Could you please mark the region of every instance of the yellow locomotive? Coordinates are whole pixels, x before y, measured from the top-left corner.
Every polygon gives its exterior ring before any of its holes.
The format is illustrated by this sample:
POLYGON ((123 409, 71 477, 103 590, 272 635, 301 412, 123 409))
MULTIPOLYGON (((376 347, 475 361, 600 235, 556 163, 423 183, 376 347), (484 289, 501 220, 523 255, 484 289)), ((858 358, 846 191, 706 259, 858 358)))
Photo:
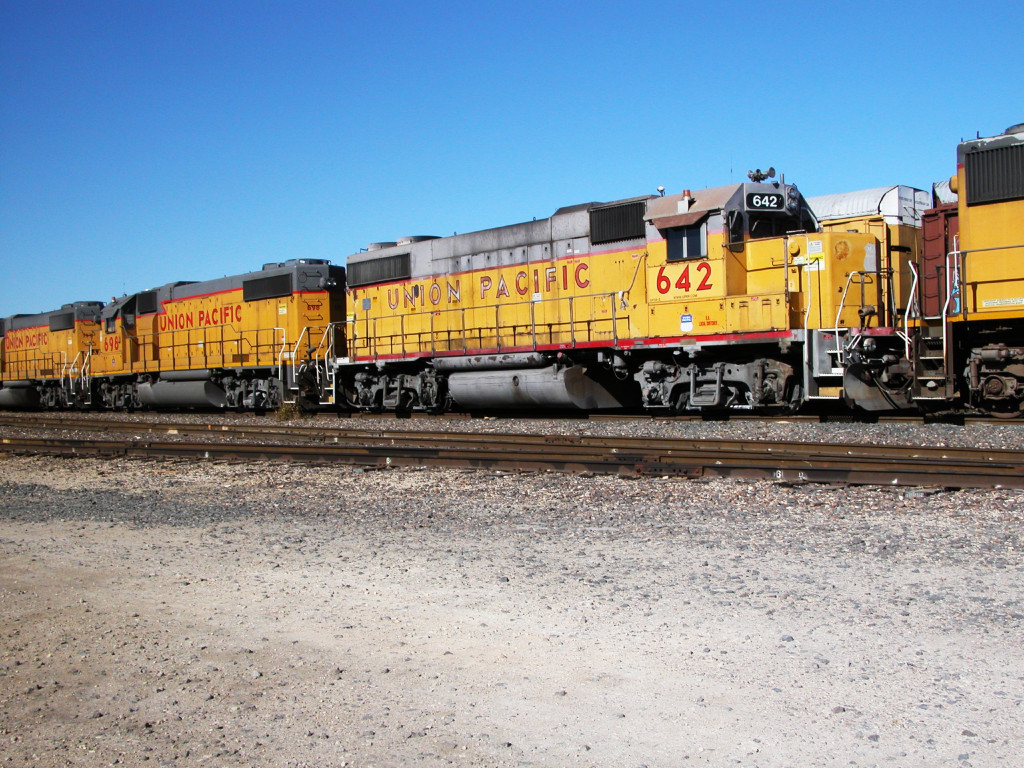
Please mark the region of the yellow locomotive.
MULTIPOLYGON (((892 335, 868 345, 853 345, 844 350, 845 390, 849 402, 867 410, 916 409, 928 412, 963 408, 1004 418, 1019 417, 1024 411, 1024 152, 1024 125, 1017 125, 996 137, 961 142, 957 154, 957 174, 950 179, 949 189, 958 196, 956 202, 940 204, 922 214, 920 228, 907 228, 891 221, 874 230, 892 242, 901 242, 904 253, 897 279, 901 321, 894 324, 892 335)), ((871 216, 862 215, 835 223, 867 232, 878 224, 871 216)))
POLYGON ((129 408, 150 407, 275 408, 283 403, 394 412, 502 409, 644 409, 668 413, 789 412, 814 403, 843 403, 865 411, 970 409, 1009 418, 1024 414, 1024 125, 998 136, 960 144, 957 175, 949 182, 959 201, 923 212, 929 195, 903 186, 808 202, 795 186, 754 171, 745 183, 561 208, 549 218, 448 237, 413 237, 381 243, 348 257, 346 269, 312 258, 269 264, 260 271, 196 283, 176 282, 102 303, 82 302, 42 315, 17 315, 0 320, 0 406, 129 408))
POLYGON ((99 302, 75 302, 55 311, 31 315, 16 315, 0 320, 0 407, 17 408, 64 408, 84 405, 89 402, 89 385, 91 370, 91 356, 99 335, 99 314, 103 304, 99 302))
POLYGON ((97 403, 109 408, 165 407, 204 407, 261 410, 276 408, 284 402, 298 400, 309 409, 320 405, 321 392, 333 392, 333 386, 324 379, 329 361, 344 352, 343 339, 334 337, 335 319, 344 317, 344 271, 323 260, 304 259, 265 265, 262 271, 201 282, 178 282, 115 299, 100 312, 101 328, 92 360, 92 391, 97 403))
MULTIPOLYGON (((957 174, 949 180, 951 189, 958 194, 956 228, 945 222, 951 248, 930 249, 926 256, 930 269, 919 274, 922 295, 938 297, 929 307, 924 302, 915 317, 918 329, 915 348, 915 399, 924 404, 939 404, 961 398, 967 405, 998 417, 1018 417, 1024 410, 1024 124, 1019 124, 999 136, 966 141, 957 146, 957 174)), ((925 241, 929 246, 942 243, 937 239, 925 241)))
POLYGON ((191 407, 267 410, 295 401, 306 409, 332 404, 334 360, 345 352, 343 337, 334 335, 345 315, 344 270, 323 260, 303 259, 265 265, 261 271, 201 282, 176 282, 102 303, 80 302, 51 313, 33 316, 19 315, 0 321, 0 407, 98 407, 116 409, 191 407))
POLYGON ((594 409, 642 406, 668 412, 719 410, 789 411, 811 400, 837 400, 843 395, 842 353, 851 336, 878 332, 879 308, 888 300, 890 276, 881 263, 877 238, 873 234, 822 231, 797 187, 754 175, 751 182, 668 196, 652 196, 561 209, 548 219, 444 238, 420 237, 378 244, 348 258, 349 310, 345 331, 350 356, 338 363, 348 402, 364 409, 424 410, 545 407, 594 409))

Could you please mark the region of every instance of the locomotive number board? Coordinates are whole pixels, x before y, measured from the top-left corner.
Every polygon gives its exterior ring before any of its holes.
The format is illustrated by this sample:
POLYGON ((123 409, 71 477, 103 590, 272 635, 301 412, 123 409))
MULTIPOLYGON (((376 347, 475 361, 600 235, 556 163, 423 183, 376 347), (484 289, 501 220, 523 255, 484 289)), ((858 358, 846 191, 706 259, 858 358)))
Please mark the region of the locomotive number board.
POLYGON ((746 196, 746 208, 749 210, 761 210, 780 211, 785 209, 785 198, 783 194, 779 193, 748 193, 746 196))

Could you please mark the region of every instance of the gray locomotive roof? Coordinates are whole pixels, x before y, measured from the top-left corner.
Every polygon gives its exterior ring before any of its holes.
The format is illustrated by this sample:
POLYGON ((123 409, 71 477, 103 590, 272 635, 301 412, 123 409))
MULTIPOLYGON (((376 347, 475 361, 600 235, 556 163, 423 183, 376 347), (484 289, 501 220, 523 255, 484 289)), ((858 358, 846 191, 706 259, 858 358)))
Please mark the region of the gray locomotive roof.
POLYGON ((411 260, 411 275, 415 277, 431 274, 436 268, 436 263, 447 260, 450 270, 467 269, 479 260, 482 266, 492 266, 537 257, 527 254, 535 246, 553 245, 571 247, 573 253, 583 253, 590 235, 590 213, 599 209, 640 202, 646 203, 645 219, 660 228, 691 224, 732 204, 745 191, 766 191, 781 187, 777 182, 764 184, 739 183, 663 197, 645 195, 601 203, 587 203, 560 208, 549 218, 412 243, 405 241, 375 243, 370 249, 348 256, 347 261, 350 267, 380 259, 409 255, 411 260))
POLYGON ((806 200, 820 222, 824 221, 865 216, 883 216, 887 222, 919 226, 921 213, 931 207, 931 195, 925 191, 903 185, 895 185, 856 191, 811 197, 806 200))
POLYGON ((526 246, 583 238, 589 235, 589 212, 593 209, 653 199, 653 196, 646 195, 603 203, 591 202, 561 207, 551 217, 443 237, 415 238, 404 238, 395 242, 375 243, 370 249, 348 256, 347 263, 354 264, 402 253, 412 253, 419 258, 435 261, 519 248, 526 246))
MULTIPOLYGON (((112 299, 103 309, 101 315, 103 319, 117 316, 123 307, 131 302, 141 293, 147 293, 150 291, 142 291, 131 294, 127 294, 121 297, 112 299)), ((166 300, 170 293, 175 287, 194 284, 195 283, 184 281, 183 282, 169 283, 150 290, 155 290, 161 300, 166 300)))
POLYGON ((294 290, 311 290, 317 288, 317 281, 331 270, 336 270, 341 268, 331 266, 329 260, 317 259, 295 259, 286 261, 265 264, 261 270, 242 274, 223 277, 200 282, 171 284, 167 295, 160 293, 160 300, 177 299, 216 293, 239 288, 247 281, 263 277, 292 273, 298 278, 293 285, 294 290))
POLYGON ((64 305, 59 309, 41 313, 27 314, 17 314, 4 318, 3 327, 5 331, 48 325, 52 316, 64 314, 73 313, 76 320, 89 319, 98 319, 103 303, 96 301, 82 301, 64 305))
POLYGON ((1024 143, 1024 124, 1010 126, 1003 134, 991 137, 981 137, 976 139, 965 141, 958 145, 958 151, 957 156, 959 165, 963 165, 965 155, 974 151, 1010 147, 1024 143))
POLYGON ((319 280, 326 274, 336 273, 343 268, 332 266, 328 260, 318 259, 295 259, 286 261, 264 264, 263 268, 258 271, 201 281, 179 281, 165 284, 155 288, 126 295, 113 300, 102 310, 103 319, 116 316, 122 308, 140 294, 155 291, 159 302, 217 293, 240 288, 246 281, 258 278, 290 273, 294 273, 297 278, 293 287, 296 290, 311 290, 319 288, 319 280))
POLYGON ((593 203, 561 209, 549 218, 438 238, 425 238, 415 242, 409 242, 410 238, 404 238, 396 243, 350 255, 347 260, 349 264, 369 261, 399 253, 412 253, 429 254, 431 260, 451 258, 520 247, 526 245, 587 236, 589 229, 588 213, 593 203))

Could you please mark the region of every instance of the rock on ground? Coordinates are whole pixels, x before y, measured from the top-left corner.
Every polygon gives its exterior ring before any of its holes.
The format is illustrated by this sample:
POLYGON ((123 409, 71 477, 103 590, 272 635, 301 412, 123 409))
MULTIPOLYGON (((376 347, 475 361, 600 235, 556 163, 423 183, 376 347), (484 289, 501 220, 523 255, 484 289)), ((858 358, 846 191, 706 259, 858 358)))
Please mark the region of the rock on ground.
POLYGON ((0 761, 7 765, 416 766, 792 766, 796 765, 1015 766, 1024 752, 1024 556, 1024 494, 1013 491, 908 494, 891 489, 414 470, 367 472, 270 464, 238 465, 0 457, 0 761))

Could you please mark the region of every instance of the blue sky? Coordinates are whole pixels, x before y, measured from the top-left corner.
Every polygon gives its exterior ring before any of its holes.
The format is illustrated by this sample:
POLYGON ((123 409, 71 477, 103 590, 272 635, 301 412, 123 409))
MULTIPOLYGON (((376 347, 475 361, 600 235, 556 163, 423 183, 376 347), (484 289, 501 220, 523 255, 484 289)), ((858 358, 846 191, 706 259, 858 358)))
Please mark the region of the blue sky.
POLYGON ((774 166, 808 196, 899 183, 925 188, 955 171, 955 147, 960 138, 996 134, 1024 119, 1024 6, 1018 3, 780 2, 395 2, 389 3, 252 0, 0 0, 0 316, 49 310, 73 300, 100 300, 177 280, 198 280, 257 270, 266 262, 311 256, 338 262, 371 242, 411 235, 463 232, 549 216, 559 206, 653 193, 659 184, 671 192, 741 181, 749 168, 774 166))

